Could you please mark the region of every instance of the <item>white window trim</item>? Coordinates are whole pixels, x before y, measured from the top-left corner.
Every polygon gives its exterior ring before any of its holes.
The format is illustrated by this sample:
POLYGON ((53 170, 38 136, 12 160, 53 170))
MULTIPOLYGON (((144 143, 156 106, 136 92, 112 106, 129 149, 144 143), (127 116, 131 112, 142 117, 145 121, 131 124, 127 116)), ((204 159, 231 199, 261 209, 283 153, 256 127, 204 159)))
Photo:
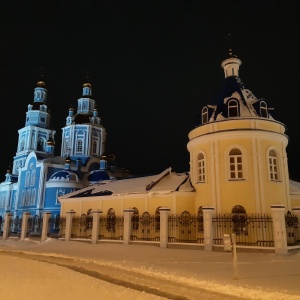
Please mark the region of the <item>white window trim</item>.
POLYGON ((275 148, 273 147, 271 147, 267 149, 267 161, 268 173, 269 181, 272 182, 281 182, 281 162, 279 154, 279 151, 275 148), (275 167, 274 161, 274 157, 276 160, 277 172, 274 171, 274 165, 275 167), (270 156, 270 152, 273 151, 274 151, 276 155, 276 157, 272 156, 270 156), (272 178, 272 174, 273 176, 276 172, 278 178, 276 179, 272 178), (272 159, 272 164, 270 164, 270 159, 272 159))
POLYGON ((240 145, 232 145, 226 149, 224 154, 225 164, 225 168, 227 181, 233 182, 238 181, 246 181, 248 172, 247 169, 247 159, 246 150, 240 145), (230 162, 230 158, 229 154, 232 149, 237 149, 241 151, 242 163, 242 173, 243 177, 241 178, 231 178, 230 162))
POLYGON ((195 170, 196 178, 196 183, 206 183, 207 181, 207 161, 205 152, 201 151, 197 153, 196 160, 196 166, 195 170), (201 177, 204 177, 204 180, 200 180, 200 176, 199 155, 201 154, 203 155, 202 164, 201 168, 204 170, 201 177))

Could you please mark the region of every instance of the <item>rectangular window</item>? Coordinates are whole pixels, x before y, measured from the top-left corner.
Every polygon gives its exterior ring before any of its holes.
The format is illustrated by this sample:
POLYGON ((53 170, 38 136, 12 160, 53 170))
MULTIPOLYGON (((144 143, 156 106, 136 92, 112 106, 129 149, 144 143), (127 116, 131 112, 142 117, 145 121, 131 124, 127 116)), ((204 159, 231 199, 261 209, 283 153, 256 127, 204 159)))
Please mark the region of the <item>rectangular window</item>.
POLYGON ((242 156, 240 155, 233 155, 235 156, 230 156, 230 179, 236 180, 243 179, 243 171, 242 160, 242 156))

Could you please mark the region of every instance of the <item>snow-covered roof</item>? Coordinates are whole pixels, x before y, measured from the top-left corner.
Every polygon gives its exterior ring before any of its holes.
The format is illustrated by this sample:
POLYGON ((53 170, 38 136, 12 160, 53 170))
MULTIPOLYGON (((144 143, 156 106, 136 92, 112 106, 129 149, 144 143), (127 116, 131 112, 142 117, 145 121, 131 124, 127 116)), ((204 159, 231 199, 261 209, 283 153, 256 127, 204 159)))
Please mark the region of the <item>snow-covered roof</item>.
POLYGON ((300 194, 300 182, 295 181, 291 180, 289 180, 290 192, 290 194, 300 194))
MULTIPOLYGON (((249 90, 238 76, 232 76, 225 78, 224 84, 215 97, 213 97, 208 107, 213 110, 213 112, 209 121, 212 122, 218 120, 222 120, 228 118, 228 108, 227 103, 230 99, 234 99, 238 101, 239 109, 239 118, 260 118, 259 105, 260 101, 266 101, 263 99, 257 99, 255 95, 249 90)), ((268 119, 273 120, 273 117, 268 112, 268 119)), ((268 110, 272 110, 270 107, 268 110)))
POLYGON ((100 196, 109 195, 115 196, 116 195, 141 194, 161 193, 162 194, 178 191, 183 192, 193 192, 195 191, 193 187, 190 182, 189 173, 177 173, 172 171, 171 168, 169 168, 157 175, 117 180, 107 180, 100 182, 102 183, 92 185, 83 189, 70 193, 60 197, 60 199, 68 198, 100 196))

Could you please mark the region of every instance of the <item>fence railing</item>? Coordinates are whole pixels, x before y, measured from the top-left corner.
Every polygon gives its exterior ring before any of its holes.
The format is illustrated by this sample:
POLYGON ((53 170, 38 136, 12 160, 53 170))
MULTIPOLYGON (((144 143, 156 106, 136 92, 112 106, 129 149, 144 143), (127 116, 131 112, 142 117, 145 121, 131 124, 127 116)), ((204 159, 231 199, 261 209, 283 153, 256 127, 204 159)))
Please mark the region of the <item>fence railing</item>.
POLYGON ((150 215, 147 211, 140 216, 135 216, 134 214, 131 220, 131 231, 130 240, 135 241, 160 241, 160 219, 159 215, 150 215))
POLYGON ((187 243, 204 244, 204 237, 203 232, 204 234, 203 221, 203 215, 194 215, 187 213, 189 212, 185 212, 180 215, 169 215, 168 220, 168 243, 187 243))
MULTIPOLYGON (((235 234, 236 242, 236 246, 259 247, 274 247, 273 220, 271 215, 267 214, 242 214, 238 215, 230 214, 214 214, 211 218, 211 223, 213 239, 213 245, 224 245, 224 235, 228 235, 235 234)), ((167 243, 173 243, 204 244, 205 233, 204 226, 203 214, 191 214, 186 211, 179 215, 168 214, 167 221, 167 243)), ((161 230, 162 222, 159 214, 152 215, 146 212, 141 215, 133 214, 130 220, 130 241, 160 242, 161 238, 161 230)), ((96 236, 98 240, 123 240, 125 228, 124 223, 124 215, 117 216, 113 213, 106 216, 102 215, 99 217, 96 236)), ((93 214, 77 217, 73 216, 70 228, 71 238, 75 238, 92 239, 93 225, 93 214)), ((300 245, 299 217, 288 212, 285 216, 286 238, 288 246, 300 245)), ((56 237, 62 237, 65 235, 67 223, 66 217, 60 217, 59 215, 54 218, 50 217, 47 219, 49 223, 47 236, 56 237)), ((33 237, 41 236, 41 232, 43 227, 43 217, 31 216, 27 220, 27 227, 26 236, 33 237)), ((10 217, 8 227, 8 236, 20 236, 22 229, 22 217, 10 217)), ((0 219, 1 233, 3 232, 5 218, 0 219)))
POLYGON ((213 217, 213 229, 214 235, 213 240, 215 245, 223 245, 223 239, 225 233, 230 235, 234 233, 236 237, 236 244, 246 246, 255 246, 274 247, 273 227, 272 220, 272 216, 265 214, 260 214, 244 215, 239 218, 235 218, 229 214, 218 214, 213 217))

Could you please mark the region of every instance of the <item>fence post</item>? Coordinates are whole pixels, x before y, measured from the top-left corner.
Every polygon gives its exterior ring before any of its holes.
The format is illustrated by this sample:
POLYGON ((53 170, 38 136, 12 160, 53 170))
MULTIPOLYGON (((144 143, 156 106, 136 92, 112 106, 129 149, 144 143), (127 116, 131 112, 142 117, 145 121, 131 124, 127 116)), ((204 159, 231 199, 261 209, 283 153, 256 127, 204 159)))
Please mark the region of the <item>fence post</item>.
POLYGON ((204 206, 206 207, 202 207, 203 214, 203 218, 204 236, 204 250, 208 251, 212 251, 213 243, 213 230, 212 215, 214 211, 214 208, 212 207, 204 206))
POLYGON ((43 242, 47 239, 49 228, 49 220, 51 216, 51 212, 44 212, 43 215, 42 233, 41 236, 41 242, 43 242))
POLYGON ((10 230, 11 225, 12 213, 7 213, 6 212, 4 221, 3 236, 3 240, 6 240, 8 238, 10 230))
MULTIPOLYGON (((298 217, 298 229, 296 234, 297 241, 300 240, 300 207, 296 207, 292 208, 292 211, 294 215, 298 217)), ((294 231, 296 229, 295 227, 294 231)))
POLYGON ((72 221, 75 214, 75 211, 71 209, 71 210, 66 212, 66 220, 65 237, 65 241, 70 241, 71 237, 72 227, 72 221))
POLYGON ((22 219, 22 223, 21 236, 20 238, 21 240, 25 240, 27 235, 28 227, 28 220, 31 214, 28 212, 23 212, 22 219))
POLYGON ((275 250, 275 254, 284 255, 288 254, 287 247, 287 238, 286 234, 285 215, 285 206, 283 205, 271 205, 271 209, 273 222, 273 231, 275 250))
POLYGON ((130 241, 131 231, 131 218, 134 212, 134 209, 125 209, 123 210, 124 216, 124 228, 123 239, 123 243, 124 245, 128 245, 130 241))
POLYGON ((93 220, 92 235, 92 244, 97 244, 99 232, 99 220, 103 211, 101 210, 93 210, 92 213, 93 220))
POLYGON ((166 248, 167 247, 168 239, 168 217, 170 210, 170 208, 165 207, 161 207, 160 209, 159 207, 160 215, 160 247, 166 248))

